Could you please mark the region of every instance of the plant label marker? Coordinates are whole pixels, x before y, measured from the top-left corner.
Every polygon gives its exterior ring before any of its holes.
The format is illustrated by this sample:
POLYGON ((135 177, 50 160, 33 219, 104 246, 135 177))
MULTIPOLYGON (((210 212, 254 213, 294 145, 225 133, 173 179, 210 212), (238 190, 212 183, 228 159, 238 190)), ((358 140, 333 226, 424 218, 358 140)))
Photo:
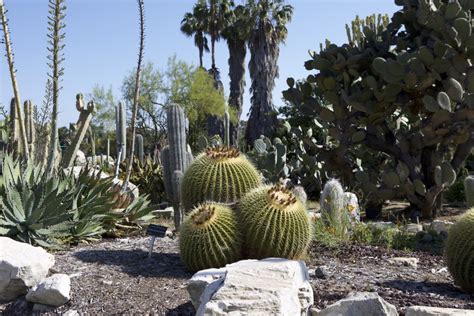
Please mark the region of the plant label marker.
POLYGON ((146 234, 150 236, 151 236, 149 251, 148 256, 150 258, 152 254, 153 250, 154 244, 156 237, 162 238, 166 236, 166 232, 168 228, 165 226, 150 224, 147 229, 146 234))

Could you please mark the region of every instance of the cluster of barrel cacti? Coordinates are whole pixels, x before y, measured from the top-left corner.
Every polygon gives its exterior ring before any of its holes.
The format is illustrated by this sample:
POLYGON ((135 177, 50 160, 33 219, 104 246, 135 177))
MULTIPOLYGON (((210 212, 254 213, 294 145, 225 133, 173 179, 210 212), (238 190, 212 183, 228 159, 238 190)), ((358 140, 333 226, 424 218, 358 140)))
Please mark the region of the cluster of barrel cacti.
POLYGON ((436 206, 441 198, 441 194, 453 181, 457 172, 472 148, 471 135, 474 124, 474 75, 471 58, 474 53, 471 10, 473 6, 467 1, 420 1, 395 1, 404 8, 394 14, 389 23, 385 18, 372 18, 371 27, 354 27, 347 44, 337 45, 328 43, 320 53, 312 52, 312 58, 305 63, 306 69, 315 71, 305 79, 297 82, 290 77, 287 81, 290 88, 283 94, 296 110, 310 120, 314 120, 329 134, 329 141, 305 142, 306 147, 313 152, 318 161, 332 161, 324 166, 328 174, 335 172, 349 184, 362 183, 362 189, 371 200, 379 203, 392 198, 405 198, 426 217, 436 216, 436 206), (355 175, 354 170, 362 170, 355 175))
POLYGON ((454 279, 455 284, 462 288, 465 292, 474 293, 474 212, 474 208, 472 208, 466 212, 461 219, 452 226, 449 231, 445 254, 445 258, 448 269, 454 279))
POLYGON ((209 148, 198 156, 185 172, 181 186, 182 194, 182 203, 189 215, 185 219, 180 232, 180 246, 183 262, 192 271, 213 267, 217 268, 241 258, 283 257, 293 259, 303 257, 310 240, 310 226, 305 206, 293 192, 281 184, 273 186, 262 186, 259 173, 243 154, 234 148, 225 146, 209 148))

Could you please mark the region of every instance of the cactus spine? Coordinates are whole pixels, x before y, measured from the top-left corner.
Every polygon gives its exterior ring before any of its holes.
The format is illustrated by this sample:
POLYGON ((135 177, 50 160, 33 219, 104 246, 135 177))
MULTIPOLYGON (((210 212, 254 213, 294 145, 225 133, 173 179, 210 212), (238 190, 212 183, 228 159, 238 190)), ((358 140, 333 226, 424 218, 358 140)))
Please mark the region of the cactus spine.
POLYGON ((466 212, 461 219, 450 228, 446 245, 445 260, 449 271, 453 277, 455 284, 461 287, 465 292, 474 293, 474 212, 474 208, 472 208, 466 212))
POLYGON ((470 175, 466 177, 464 181, 464 186, 466 201, 467 207, 472 208, 470 207, 474 207, 474 176, 472 175, 470 175))
POLYGON ((229 208, 223 205, 214 203, 206 203, 198 206, 187 216, 180 230, 180 252, 182 260, 189 270, 193 272, 209 268, 219 268, 236 261, 241 258, 241 253, 242 239, 238 227, 238 223, 233 211, 229 208))
POLYGON ((254 166, 237 149, 226 147, 218 147, 214 148, 208 148, 205 153, 200 154, 187 170, 184 175, 182 187, 183 193, 182 200, 185 210, 188 211, 198 204, 207 201, 214 201, 227 204, 236 203, 247 192, 261 184, 260 176, 254 166))
POLYGON ((161 158, 163 165, 163 169, 165 181, 165 188, 168 198, 172 203, 174 210, 174 218, 176 230, 178 229, 182 222, 184 217, 184 213, 181 209, 181 180, 189 164, 191 159, 186 141, 186 119, 184 111, 178 104, 171 104, 167 110, 167 122, 169 146, 163 149, 161 158))
POLYGON ((143 137, 141 134, 137 134, 136 137, 136 144, 135 151, 138 158, 141 164, 145 163, 144 162, 144 148, 143 137))
POLYGON ((273 186, 263 186, 255 189, 246 194, 239 203, 239 215, 242 229, 244 230, 244 242, 248 257, 258 259, 269 257, 279 257, 291 259, 296 259, 300 258, 305 254, 311 240, 310 225, 306 210, 304 206, 291 190, 280 184, 273 186))
POLYGON ((118 166, 121 162, 125 160, 126 154, 126 111, 125 104, 120 101, 116 107, 116 132, 117 156, 120 161, 116 161, 118 166))
POLYGON ((76 156, 78 150, 89 128, 90 123, 95 112, 95 105, 93 101, 89 101, 86 108, 84 104, 83 95, 80 93, 76 95, 76 109, 80 112, 79 117, 76 126, 77 130, 76 130, 72 141, 70 145, 65 151, 62 161, 62 167, 65 168, 73 167, 76 156))
POLYGON ((345 197, 343 188, 339 181, 335 179, 330 179, 324 186, 323 191, 321 195, 320 201, 321 213, 322 218, 326 226, 340 228, 342 223, 342 213, 344 209, 345 205, 345 197))

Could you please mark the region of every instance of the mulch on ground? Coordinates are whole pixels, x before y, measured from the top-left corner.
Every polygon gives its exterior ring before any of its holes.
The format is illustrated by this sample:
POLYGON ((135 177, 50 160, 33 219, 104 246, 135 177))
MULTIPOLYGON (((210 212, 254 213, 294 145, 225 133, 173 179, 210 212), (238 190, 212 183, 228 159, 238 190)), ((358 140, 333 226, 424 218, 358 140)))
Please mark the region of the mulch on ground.
MULTIPOLYGON (((78 246, 66 251, 55 254, 56 262, 54 269, 60 273, 66 273, 72 277, 71 302, 48 313, 55 316, 73 309, 81 314, 97 315, 120 314, 191 315, 195 312, 186 291, 187 280, 193 275, 186 271, 179 258, 178 241, 167 238, 156 240, 153 256, 147 259, 149 238, 143 237, 105 240, 99 243, 78 246)), ((311 251, 311 259, 307 261, 314 290, 315 306, 321 309, 337 301, 353 291, 376 291, 385 299, 396 306, 403 315, 406 306, 419 305, 474 309, 474 298, 462 292, 453 285, 453 281, 443 264, 442 257, 421 252, 407 252, 381 249, 376 247, 347 245, 334 249, 327 249, 314 245, 311 251), (391 265, 386 260, 391 257, 415 257, 420 259, 417 268, 391 265), (317 278, 314 272, 318 266, 323 266, 327 274, 326 278, 317 278)), ((23 297, 12 303, 0 305, 0 313, 7 315, 31 315, 32 304, 26 302, 23 297)))

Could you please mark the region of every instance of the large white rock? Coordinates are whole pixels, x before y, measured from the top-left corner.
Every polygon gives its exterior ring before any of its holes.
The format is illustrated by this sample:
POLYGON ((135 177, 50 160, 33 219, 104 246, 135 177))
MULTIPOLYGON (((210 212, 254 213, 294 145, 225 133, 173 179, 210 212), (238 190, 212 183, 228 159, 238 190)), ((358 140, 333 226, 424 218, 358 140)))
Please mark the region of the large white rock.
POLYGON ((35 285, 45 278, 49 270, 54 264, 54 256, 47 253, 42 247, 34 247, 26 243, 18 242, 6 237, 0 237, 0 301, 6 301, 11 300, 28 292, 28 288, 35 285))
MULTIPOLYGON (((269 258, 262 260, 244 260, 228 265, 224 268, 215 270, 217 280, 208 284, 200 297, 201 302, 196 315, 306 315, 309 308, 313 303, 313 292, 309 280, 308 272, 304 262, 277 258, 269 258)), ((214 278, 205 274, 206 270, 198 272, 206 282, 214 278)), ((198 296, 198 291, 192 295, 198 296)))
POLYGON ((76 155, 74 165, 77 166, 85 166, 87 164, 87 160, 84 152, 80 150, 79 149, 76 153, 76 155))
POLYGON ((454 223, 449 221, 439 220, 434 220, 430 225, 430 229, 435 231, 438 233, 448 233, 448 232, 450 228, 454 223))
POLYGON ((360 292, 351 294, 344 299, 340 300, 324 309, 317 314, 319 316, 353 316, 366 315, 389 316, 397 316, 398 314, 395 306, 385 301, 375 292, 360 292))
POLYGON ((217 280, 224 278, 226 273, 226 268, 222 268, 218 269, 210 269, 202 270, 194 274, 189 281, 187 288, 191 301, 197 311, 201 303, 200 298, 206 287, 211 283, 217 280))
POLYGON ((457 309, 449 308, 432 307, 418 306, 410 306, 412 307, 407 307, 405 316, 474 316, 474 310, 457 309))
POLYGON ((30 302, 54 306, 60 306, 64 304, 69 301, 70 297, 70 285, 71 281, 69 276, 65 274, 54 274, 30 289, 26 296, 26 300, 30 302))

